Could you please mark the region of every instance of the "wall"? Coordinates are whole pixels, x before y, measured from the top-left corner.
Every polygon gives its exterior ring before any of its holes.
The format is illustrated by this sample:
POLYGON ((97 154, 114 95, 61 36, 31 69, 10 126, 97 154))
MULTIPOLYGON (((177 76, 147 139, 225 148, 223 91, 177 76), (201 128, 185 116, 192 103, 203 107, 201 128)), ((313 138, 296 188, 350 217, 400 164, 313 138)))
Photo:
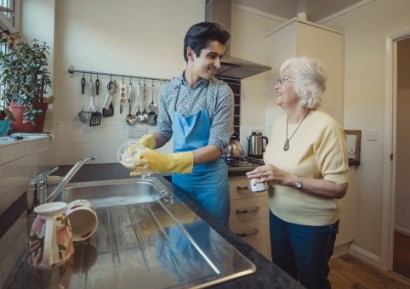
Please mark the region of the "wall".
POLYGON ((358 252, 378 264, 381 252, 381 238, 383 181, 384 169, 391 160, 382 158, 389 152, 384 152, 384 141, 383 136, 385 130, 391 130, 384 121, 385 109, 385 39, 387 35, 401 31, 410 27, 410 19, 407 14, 410 9, 410 2, 406 0, 376 0, 350 13, 323 24, 344 33, 345 37, 345 104, 344 125, 350 129, 360 129, 363 133, 361 148, 361 163, 356 172, 358 199, 358 223, 354 244, 358 252), (366 139, 366 131, 375 129, 379 135, 377 141, 370 141, 366 139))
MULTIPOLYGON (((171 78, 180 73, 185 66, 182 54, 184 34, 190 25, 204 20, 205 1, 180 0, 171 2, 158 0, 152 1, 126 1, 114 6, 111 1, 75 1, 56 1, 55 63, 54 84, 56 98, 53 115, 54 130, 57 137, 56 164, 72 164, 83 155, 92 152, 97 152, 99 163, 116 162, 116 150, 120 144, 128 139, 128 128, 125 122, 125 114, 118 114, 118 98, 114 101, 114 109, 117 113, 112 118, 103 118, 100 126, 90 127, 80 122, 77 115, 83 105, 87 108, 89 92, 82 96, 80 90, 80 75, 70 76, 66 70, 71 66, 80 70, 89 70, 150 77, 171 78), (98 6, 98 12, 94 9, 98 6)), ((266 50, 265 45, 254 45, 263 42, 265 33, 279 22, 266 15, 253 15, 237 7, 232 11, 232 32, 231 55, 264 64, 266 50)), ((246 150, 246 138, 250 133, 250 128, 258 127, 263 131, 264 117, 259 112, 264 105, 265 80, 263 75, 257 75, 243 81, 242 90, 242 142, 246 150)), ((107 93, 104 89, 98 100, 99 107, 107 93)), ((154 127, 141 125, 141 129, 151 132, 154 127)), ((100 77, 103 88, 109 79, 100 77)), ((171 147, 169 143, 162 151, 170 151, 171 147)), ((90 76, 86 75, 87 81, 90 76)))
MULTIPOLYGON (((204 20, 205 1, 178 0, 174 1, 146 0, 136 1, 129 0, 116 3, 106 0, 92 0, 88 1, 75 0, 71 1, 56 1, 55 66, 55 102, 54 123, 57 140, 57 148, 56 163, 61 164, 72 164, 84 154, 95 152, 98 156, 96 162, 103 163, 116 162, 116 151, 120 144, 128 139, 128 128, 125 122, 125 114, 119 114, 119 97, 114 99, 115 116, 108 118, 102 118, 101 126, 91 127, 80 122, 77 115, 83 105, 88 108, 89 90, 82 97, 80 89, 81 75, 70 76, 67 71, 70 66, 80 70, 97 71, 146 77, 171 78, 181 73, 185 63, 183 59, 183 38, 186 31, 192 24, 204 20)), ((97 109, 101 110, 102 103, 107 93, 105 88, 110 78, 100 76, 102 91, 97 99, 97 109)), ((153 127, 144 126, 140 128, 151 132, 153 127)), ((85 75, 87 81, 91 75, 85 75)), ((161 150, 169 150, 168 146, 161 150)))

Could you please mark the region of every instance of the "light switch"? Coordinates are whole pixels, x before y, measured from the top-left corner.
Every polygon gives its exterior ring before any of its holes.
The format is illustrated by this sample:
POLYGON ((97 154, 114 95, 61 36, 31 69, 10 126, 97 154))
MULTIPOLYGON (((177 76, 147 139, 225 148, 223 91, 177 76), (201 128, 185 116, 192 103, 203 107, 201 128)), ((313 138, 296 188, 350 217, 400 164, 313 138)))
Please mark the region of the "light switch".
POLYGON ((371 130, 367 130, 366 133, 366 140, 371 141, 377 141, 378 139, 378 134, 377 130, 373 129, 371 130))

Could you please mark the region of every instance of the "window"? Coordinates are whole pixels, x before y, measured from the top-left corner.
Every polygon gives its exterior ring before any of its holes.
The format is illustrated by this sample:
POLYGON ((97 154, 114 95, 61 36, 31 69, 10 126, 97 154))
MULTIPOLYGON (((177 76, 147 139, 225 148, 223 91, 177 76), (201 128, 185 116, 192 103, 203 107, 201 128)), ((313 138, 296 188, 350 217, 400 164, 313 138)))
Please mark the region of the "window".
POLYGON ((20 18, 21 6, 20 4, 21 0, 0 0, 0 31, 2 34, 2 38, 4 37, 3 33, 14 33, 20 30, 20 18))

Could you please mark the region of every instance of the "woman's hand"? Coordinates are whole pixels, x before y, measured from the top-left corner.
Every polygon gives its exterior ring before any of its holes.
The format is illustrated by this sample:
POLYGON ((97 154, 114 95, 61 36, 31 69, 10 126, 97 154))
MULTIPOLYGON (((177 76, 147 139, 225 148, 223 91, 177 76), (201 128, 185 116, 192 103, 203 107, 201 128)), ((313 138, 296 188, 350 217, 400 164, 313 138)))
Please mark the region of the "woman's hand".
POLYGON ((269 182, 273 184, 277 184, 286 186, 295 187, 296 180, 302 181, 303 185, 303 189, 299 189, 305 193, 324 198, 334 198, 338 199, 343 198, 346 193, 348 187, 347 183, 340 184, 327 180, 317 178, 299 177, 290 173, 284 171, 272 165, 263 165, 251 171, 246 173, 247 177, 250 179, 254 179, 258 182, 269 182))
POLYGON ((246 173, 247 177, 250 179, 256 179, 258 183, 259 182, 270 182, 278 184, 287 184, 289 181, 291 175, 288 173, 272 165, 264 165, 258 167, 252 171, 246 173))

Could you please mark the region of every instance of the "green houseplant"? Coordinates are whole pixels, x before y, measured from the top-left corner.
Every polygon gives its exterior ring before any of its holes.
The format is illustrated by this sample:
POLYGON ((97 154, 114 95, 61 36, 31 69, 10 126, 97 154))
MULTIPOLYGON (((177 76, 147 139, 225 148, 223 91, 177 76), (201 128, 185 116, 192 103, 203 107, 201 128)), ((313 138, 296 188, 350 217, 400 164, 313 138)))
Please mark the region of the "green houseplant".
POLYGON ((31 123, 34 127, 38 117, 42 115, 43 118, 41 126, 44 124, 44 115, 48 104, 44 104, 44 95, 48 87, 51 87, 50 73, 47 68, 48 62, 49 48, 45 43, 41 45, 34 39, 32 45, 23 41, 18 43, 12 47, 6 52, 0 52, 0 68, 1 98, 4 106, 10 110, 14 115, 16 122, 31 123), (15 107, 19 107, 23 109, 21 120, 16 113, 15 107))

